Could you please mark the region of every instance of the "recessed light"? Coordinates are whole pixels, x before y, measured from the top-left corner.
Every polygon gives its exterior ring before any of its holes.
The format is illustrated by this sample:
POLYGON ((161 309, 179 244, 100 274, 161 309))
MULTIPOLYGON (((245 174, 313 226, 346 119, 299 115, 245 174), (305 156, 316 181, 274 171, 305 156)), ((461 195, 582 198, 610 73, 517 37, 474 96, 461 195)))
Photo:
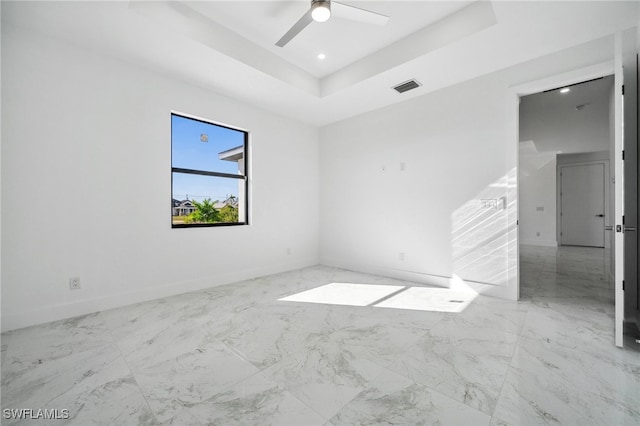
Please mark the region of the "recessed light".
POLYGON ((570 90, 570 88, 566 87, 561 89, 560 88, 560 93, 568 93, 570 90))
POLYGON ((326 58, 326 54, 322 53, 318 53, 320 54, 317 54, 317 58, 320 60, 324 60, 326 58))

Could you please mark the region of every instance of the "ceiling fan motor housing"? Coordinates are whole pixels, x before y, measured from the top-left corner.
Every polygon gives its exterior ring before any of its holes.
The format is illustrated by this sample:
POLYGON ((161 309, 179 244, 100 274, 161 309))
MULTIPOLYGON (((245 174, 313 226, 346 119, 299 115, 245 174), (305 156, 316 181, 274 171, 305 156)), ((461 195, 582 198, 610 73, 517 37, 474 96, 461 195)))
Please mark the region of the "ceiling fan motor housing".
POLYGON ((325 22, 330 18, 331 14, 331 2, 328 0, 312 0, 311 7, 311 14, 314 21, 319 22, 325 22))
POLYGON ((324 22, 328 20, 332 17, 332 8, 335 8, 335 17, 371 24, 381 25, 385 25, 390 17, 375 12, 341 3, 337 1, 323 0, 311 0, 311 6, 299 20, 276 42, 276 46, 283 47, 295 37, 312 22, 324 22))

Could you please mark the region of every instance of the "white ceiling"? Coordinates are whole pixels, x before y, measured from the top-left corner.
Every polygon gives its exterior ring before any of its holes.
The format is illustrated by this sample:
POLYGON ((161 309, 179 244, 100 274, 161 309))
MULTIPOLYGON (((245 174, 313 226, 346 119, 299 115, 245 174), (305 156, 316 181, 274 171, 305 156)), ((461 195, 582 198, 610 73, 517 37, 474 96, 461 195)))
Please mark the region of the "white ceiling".
MULTIPOLYGON (((606 151, 609 141, 607 137, 601 138, 594 131, 594 125, 602 132, 608 133, 608 126, 610 103, 614 82, 613 74, 604 77, 568 86, 569 92, 561 93, 559 88, 525 96, 520 99, 520 115, 528 117, 526 129, 521 128, 521 137, 534 137, 533 141, 520 142, 520 155, 528 160, 537 162, 541 166, 554 159, 557 153, 573 153, 606 151)), ((532 164, 526 164, 525 170, 532 164)))
MULTIPOLYGON (((20 2, 2 1, 2 27, 11 26, 53 37, 100 54, 116 57, 300 121, 320 126, 392 104, 539 57, 603 38, 617 31, 638 25, 638 2, 589 1, 583 2, 434 1, 372 1, 342 0, 348 4, 390 15, 388 26, 378 27, 355 22, 334 20, 323 24, 313 23, 283 49, 273 45, 308 8, 308 1, 235 1, 179 2, 122 1, 116 2, 20 2), (400 96, 390 87, 411 78, 417 78, 423 86, 400 96), (321 63, 315 56, 321 50, 328 55, 321 63)), ((612 53, 593 50, 593 58, 612 57, 612 53)))
POLYGON ((568 86, 569 92, 565 93, 561 93, 560 88, 539 93, 529 95, 521 97, 521 108, 525 108, 528 112, 534 114, 538 111, 550 110, 557 111, 562 111, 573 110, 580 106, 587 108, 602 105, 607 108, 609 103, 609 99, 614 82, 614 79, 612 75, 568 86))
POLYGON ((468 5, 472 1, 428 1, 424 2, 406 1, 381 2, 377 1, 354 1, 344 0, 343 3, 374 11, 392 17, 384 27, 340 19, 331 19, 325 23, 312 23, 288 44, 283 49, 274 45, 310 7, 310 0, 284 2, 258 1, 216 1, 212 2, 198 1, 185 3, 191 8, 201 13, 208 18, 236 32, 240 35, 301 68, 317 78, 322 78, 403 38, 468 5), (317 54, 322 52, 328 56, 325 60, 317 60, 317 54))

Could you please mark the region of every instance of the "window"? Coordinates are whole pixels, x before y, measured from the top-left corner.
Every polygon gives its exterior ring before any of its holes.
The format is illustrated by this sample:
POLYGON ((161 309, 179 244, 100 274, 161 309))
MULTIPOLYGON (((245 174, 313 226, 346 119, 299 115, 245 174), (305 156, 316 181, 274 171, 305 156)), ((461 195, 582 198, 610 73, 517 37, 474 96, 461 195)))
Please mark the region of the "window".
POLYGON ((215 226, 244 225, 248 224, 248 203, 247 196, 248 190, 247 160, 248 132, 171 113, 172 170, 172 192, 171 215, 173 228, 215 226))

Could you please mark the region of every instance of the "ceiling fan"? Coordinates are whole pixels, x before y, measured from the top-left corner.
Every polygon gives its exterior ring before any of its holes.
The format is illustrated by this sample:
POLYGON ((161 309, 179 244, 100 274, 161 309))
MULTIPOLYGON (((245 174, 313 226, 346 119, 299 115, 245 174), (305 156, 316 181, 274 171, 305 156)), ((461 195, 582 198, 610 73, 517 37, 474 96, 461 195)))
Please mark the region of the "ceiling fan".
POLYGON ((311 7, 276 44, 276 46, 283 47, 313 21, 320 22, 325 22, 333 15, 338 18, 348 19, 354 21, 378 25, 385 25, 388 21, 390 17, 378 13, 334 1, 326 0, 311 0, 311 7))

